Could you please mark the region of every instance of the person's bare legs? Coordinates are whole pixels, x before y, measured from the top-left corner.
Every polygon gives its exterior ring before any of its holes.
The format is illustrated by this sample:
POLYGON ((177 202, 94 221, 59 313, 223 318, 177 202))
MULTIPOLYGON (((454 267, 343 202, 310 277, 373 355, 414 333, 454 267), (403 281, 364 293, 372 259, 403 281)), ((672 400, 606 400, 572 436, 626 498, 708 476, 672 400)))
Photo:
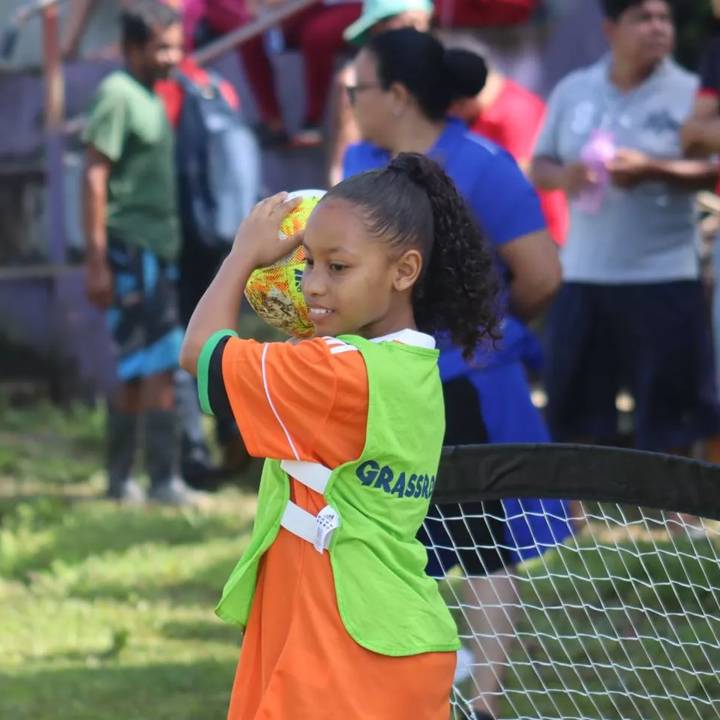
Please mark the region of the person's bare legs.
POLYGON ((519 612, 519 599, 513 578, 509 576, 505 569, 488 576, 468 578, 463 588, 464 613, 468 624, 474 636, 474 642, 467 647, 475 655, 471 673, 475 694, 472 704, 475 712, 485 713, 496 719, 500 708, 500 694, 509 662, 509 653, 515 638, 515 625, 519 612))
POLYGON ((64 59, 76 58, 90 18, 94 11, 97 4, 97 0, 76 0, 76 2, 70 4, 66 21, 63 30, 61 44, 61 52, 64 59))
POLYGON ((142 380, 142 407, 143 411, 155 410, 166 411, 174 411, 175 405, 175 395, 173 377, 173 371, 167 371, 148 376, 142 380))

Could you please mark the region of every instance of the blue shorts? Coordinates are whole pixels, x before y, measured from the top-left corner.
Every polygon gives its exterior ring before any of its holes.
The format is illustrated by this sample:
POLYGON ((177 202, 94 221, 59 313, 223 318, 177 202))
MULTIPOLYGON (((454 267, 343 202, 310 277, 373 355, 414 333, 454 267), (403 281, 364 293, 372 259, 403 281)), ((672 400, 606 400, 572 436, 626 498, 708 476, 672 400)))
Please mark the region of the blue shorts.
POLYGON ((108 260, 113 277, 114 289, 113 304, 106 314, 117 358, 117 370, 119 378, 125 382, 176 369, 179 362, 179 355, 183 334, 179 321, 176 266, 147 250, 110 239, 108 243, 108 260))
MULTIPOLYGON (((442 577, 455 566, 460 566, 466 575, 483 576, 539 555, 562 542, 572 531, 565 502, 560 500, 505 499, 501 500, 455 504, 432 505, 418 536, 428 550, 427 573, 433 577, 442 577)), ((518 361, 480 369, 468 367, 460 359, 441 355, 440 363, 445 402, 446 420, 445 444, 468 444, 530 442, 549 442, 549 436, 541 416, 530 400, 530 390, 523 365, 518 361)))
POLYGON ((657 451, 673 451, 688 448, 696 441, 717 433, 720 426, 709 311, 700 281, 679 281, 650 284, 610 285, 565 283, 547 317, 547 358, 545 382, 548 395, 547 419, 554 439, 558 441, 578 440, 611 443, 617 440, 618 417, 615 402, 618 390, 627 389, 635 400, 635 443, 638 448, 657 451))

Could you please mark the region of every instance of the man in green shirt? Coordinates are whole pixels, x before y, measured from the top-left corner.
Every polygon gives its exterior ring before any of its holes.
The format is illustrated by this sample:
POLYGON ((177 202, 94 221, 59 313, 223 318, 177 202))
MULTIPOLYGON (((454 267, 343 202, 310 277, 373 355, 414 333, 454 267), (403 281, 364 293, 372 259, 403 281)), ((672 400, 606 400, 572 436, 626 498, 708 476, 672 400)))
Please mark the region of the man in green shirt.
POLYGON ((178 317, 176 261, 180 245, 176 197, 172 132, 161 100, 152 88, 182 57, 182 32, 180 18, 174 10, 152 0, 138 0, 121 15, 122 41, 126 69, 112 73, 102 82, 93 105, 84 138, 86 145, 85 192, 85 227, 87 239, 86 288, 90 302, 106 311, 118 358, 119 389, 109 403, 107 445, 108 495, 121 500, 142 501, 145 493, 130 477, 136 448, 140 414, 143 418, 146 460, 151 496, 158 501, 185 504, 192 496, 177 474, 179 439, 173 389, 173 374, 177 367, 182 333, 178 317))

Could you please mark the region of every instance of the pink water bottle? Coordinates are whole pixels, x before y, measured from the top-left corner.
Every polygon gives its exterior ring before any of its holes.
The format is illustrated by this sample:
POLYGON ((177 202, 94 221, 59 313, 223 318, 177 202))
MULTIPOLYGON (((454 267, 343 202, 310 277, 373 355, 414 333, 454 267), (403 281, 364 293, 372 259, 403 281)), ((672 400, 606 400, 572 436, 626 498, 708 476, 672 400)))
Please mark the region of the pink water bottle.
POLYGON ((616 148, 613 135, 608 130, 596 129, 592 133, 581 152, 580 158, 594 176, 594 182, 579 193, 577 201, 578 205, 584 212, 593 214, 598 212, 603 203, 610 180, 606 164, 615 157, 616 148))

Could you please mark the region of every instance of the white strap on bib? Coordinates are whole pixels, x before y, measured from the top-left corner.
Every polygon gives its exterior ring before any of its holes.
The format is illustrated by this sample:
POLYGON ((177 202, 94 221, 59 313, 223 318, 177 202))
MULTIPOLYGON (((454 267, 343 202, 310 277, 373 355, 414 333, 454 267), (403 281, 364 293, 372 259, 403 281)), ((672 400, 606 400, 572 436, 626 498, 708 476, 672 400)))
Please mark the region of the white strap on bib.
MULTIPOLYGON (((315 516, 308 512, 289 500, 281 519, 281 526, 301 538, 311 543, 320 554, 328 548, 334 531, 340 524, 340 518, 338 514, 331 506, 327 505, 315 516)), ((321 464, 308 462, 283 460, 280 467, 289 475, 316 492, 323 494, 333 471, 321 464)))
POLYGON ((340 525, 339 515, 331 506, 327 505, 315 516, 289 500, 281 519, 281 526, 301 538, 311 543, 318 552, 322 553, 329 547, 334 530, 340 525))
POLYGON ((281 463, 281 467, 284 471, 303 484, 321 494, 324 494, 327 485, 332 472, 329 468, 321 464, 301 461, 283 460, 281 463))

